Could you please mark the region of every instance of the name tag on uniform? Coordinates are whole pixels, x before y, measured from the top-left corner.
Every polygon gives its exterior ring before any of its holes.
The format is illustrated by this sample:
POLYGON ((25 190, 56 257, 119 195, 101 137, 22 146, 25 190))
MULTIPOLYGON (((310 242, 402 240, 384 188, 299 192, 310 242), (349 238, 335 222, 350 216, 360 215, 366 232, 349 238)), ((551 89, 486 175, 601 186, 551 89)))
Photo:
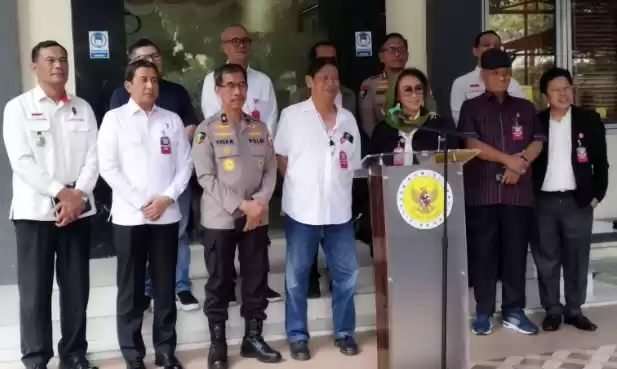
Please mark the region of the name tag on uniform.
POLYGON ((165 154, 166 155, 171 154, 172 151, 171 144, 169 137, 165 136, 163 136, 160 138, 160 142, 161 154, 165 154))
POLYGON ((46 120, 46 117, 42 114, 44 113, 31 113, 29 117, 29 120, 46 120))
POLYGON ((577 154, 577 162, 580 163, 587 163, 588 161, 588 156, 587 152, 586 147, 582 146, 578 146, 576 150, 577 154))
POLYGON ((347 169, 348 167, 348 159, 346 154, 344 151, 340 151, 339 154, 339 158, 340 168, 343 169, 347 169))
POLYGON ((512 126, 512 139, 515 141, 519 141, 523 140, 524 136, 523 126, 517 124, 517 125, 512 126))

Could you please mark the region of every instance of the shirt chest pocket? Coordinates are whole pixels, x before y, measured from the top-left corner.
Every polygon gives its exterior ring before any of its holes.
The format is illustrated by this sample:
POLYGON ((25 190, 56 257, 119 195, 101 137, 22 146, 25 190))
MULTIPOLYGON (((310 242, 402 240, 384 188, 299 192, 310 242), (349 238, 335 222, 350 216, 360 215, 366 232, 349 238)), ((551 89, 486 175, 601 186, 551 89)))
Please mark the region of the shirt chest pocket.
POLYGON ((65 128, 67 132, 67 136, 71 149, 81 153, 85 153, 88 148, 88 138, 89 132, 92 128, 88 126, 84 120, 71 120, 64 122, 65 128))
POLYGON ((29 120, 26 124, 26 132, 31 147, 35 149, 35 152, 43 152, 47 146, 51 144, 52 136, 51 138, 50 124, 49 120, 42 118, 43 119, 29 120))
MULTIPOLYGON (((237 139, 234 137, 224 139, 214 140, 213 143, 216 165, 219 173, 239 173, 240 155, 237 139)), ((223 175, 220 177, 224 179, 223 175)))
POLYGON ((248 143, 250 152, 253 157, 261 158, 265 157, 266 153, 266 147, 267 143, 265 138, 261 136, 252 136, 248 138, 248 143))

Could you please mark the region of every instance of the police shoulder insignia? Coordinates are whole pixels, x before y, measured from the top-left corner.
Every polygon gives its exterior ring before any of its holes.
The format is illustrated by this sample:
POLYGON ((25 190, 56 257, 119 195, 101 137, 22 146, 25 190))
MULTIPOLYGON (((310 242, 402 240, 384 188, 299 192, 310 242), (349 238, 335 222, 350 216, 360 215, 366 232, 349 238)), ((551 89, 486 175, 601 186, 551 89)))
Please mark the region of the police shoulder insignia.
POLYGON ((203 132, 197 132, 196 137, 196 143, 199 144, 203 143, 205 139, 206 134, 203 132))
POLYGON ((370 87, 368 83, 366 83, 366 82, 362 84, 360 88, 360 94, 359 92, 360 99, 363 99, 367 94, 370 87))

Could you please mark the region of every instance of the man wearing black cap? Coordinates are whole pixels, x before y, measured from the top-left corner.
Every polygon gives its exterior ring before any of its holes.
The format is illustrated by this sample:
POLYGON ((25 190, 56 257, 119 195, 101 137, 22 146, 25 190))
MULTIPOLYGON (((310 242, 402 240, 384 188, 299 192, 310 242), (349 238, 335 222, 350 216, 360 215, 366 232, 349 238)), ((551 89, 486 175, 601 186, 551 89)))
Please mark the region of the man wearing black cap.
POLYGON ((507 53, 497 48, 485 51, 481 58, 481 75, 487 90, 481 95, 463 102, 459 123, 459 131, 477 134, 477 139, 467 139, 466 148, 481 150, 478 157, 467 164, 465 168, 469 273, 476 301, 476 316, 471 329, 477 335, 490 335, 496 302, 497 266, 501 266, 502 294, 501 312, 504 326, 525 334, 535 334, 539 330, 524 314, 525 302, 526 263, 533 216, 534 196, 530 165, 540 153, 546 136, 539 123, 533 104, 527 100, 509 95, 507 91, 511 78, 511 61, 507 53))

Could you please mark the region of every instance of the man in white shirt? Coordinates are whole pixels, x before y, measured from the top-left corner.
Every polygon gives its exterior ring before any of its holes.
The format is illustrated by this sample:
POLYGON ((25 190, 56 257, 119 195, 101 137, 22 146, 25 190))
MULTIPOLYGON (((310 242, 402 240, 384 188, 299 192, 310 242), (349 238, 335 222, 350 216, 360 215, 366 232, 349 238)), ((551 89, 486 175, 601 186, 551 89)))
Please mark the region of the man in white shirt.
POLYGON ((286 330, 292 357, 297 360, 309 360, 307 312, 308 275, 321 239, 332 282, 332 303, 335 344, 345 356, 358 354, 358 349, 353 337, 355 329, 355 315, 354 296, 358 270, 354 229, 352 218, 352 185, 355 169, 360 168, 361 158, 360 134, 355 118, 349 111, 336 107, 335 100, 339 90, 338 70, 332 59, 319 58, 312 61, 306 78, 307 84, 311 90, 311 99, 289 107, 283 111, 274 144, 279 162, 279 170, 284 174, 283 201, 282 207, 285 214, 286 257, 285 268, 286 290, 286 330))
MULTIPOLYGON (((228 63, 241 65, 247 71, 247 86, 246 99, 243 109, 245 113, 266 124, 271 135, 275 134, 278 111, 274 87, 271 80, 266 74, 251 68, 247 63, 250 56, 252 41, 245 27, 241 25, 235 25, 227 28, 221 33, 221 51, 226 57, 228 63)), ((207 119, 219 113, 222 108, 220 97, 215 92, 214 72, 210 72, 205 78, 202 91, 201 104, 204 119, 207 119)), ((266 296, 270 302, 281 301, 281 295, 268 287, 266 291, 266 296)), ((231 300, 232 305, 237 300, 234 295, 231 300)))
POLYGON ((117 284, 118 289, 117 308, 118 339, 127 367, 135 369, 145 368, 143 361, 146 351, 141 334, 143 319, 146 264, 149 264, 155 297, 154 304, 153 334, 155 353, 155 364, 166 369, 182 369, 181 365, 175 356, 176 340, 175 268, 178 254, 177 236, 181 214, 177 200, 186 188, 192 172, 189 142, 180 118, 177 114, 154 105, 158 95, 158 68, 148 60, 139 60, 126 67, 125 86, 131 97, 128 103, 107 113, 102 122, 98 142, 98 153, 101 176, 112 189, 112 203, 111 214, 114 231, 113 237, 118 259, 117 284))
POLYGON ((10 216, 14 223, 16 233, 22 362, 29 369, 45 369, 49 360, 54 356, 52 333, 51 301, 55 262, 57 282, 60 290, 61 326, 62 337, 58 347, 61 369, 86 369, 93 368, 86 358, 86 313, 89 295, 90 216, 96 212, 92 193, 98 177, 98 170, 96 150, 97 124, 92 108, 84 99, 66 93, 65 87, 68 76, 68 61, 66 49, 55 41, 43 41, 32 48, 32 69, 37 76, 38 86, 9 101, 5 107, 3 121, 3 137, 13 174, 12 182, 13 194, 10 216))
MULTIPOLYGON (((494 30, 487 30, 477 35, 474 42, 473 54, 477 60, 477 65, 474 70, 464 75, 457 78, 454 82, 451 91, 451 99, 450 104, 453 118, 456 124, 458 124, 461 108, 464 101, 480 95, 485 92, 485 86, 480 74, 481 69, 479 65, 482 54, 487 50, 493 48, 502 48, 502 42, 500 37, 494 30)), ((525 95, 520 85, 516 80, 512 78, 507 91, 509 95, 520 98, 525 98, 525 95)))
MULTIPOLYGON (((278 114, 278 110, 274 86, 270 78, 265 74, 250 67, 248 63, 251 51, 251 45, 252 41, 248 34, 248 31, 242 25, 236 25, 226 28, 221 35, 221 50, 227 59, 227 62, 243 66, 247 70, 248 82, 247 98, 243 110, 244 112, 265 123, 268 127, 270 134, 274 136, 278 114)), ((215 94, 214 72, 210 72, 205 78, 202 91, 201 107, 205 120, 221 111, 221 102, 219 97, 215 94)))

